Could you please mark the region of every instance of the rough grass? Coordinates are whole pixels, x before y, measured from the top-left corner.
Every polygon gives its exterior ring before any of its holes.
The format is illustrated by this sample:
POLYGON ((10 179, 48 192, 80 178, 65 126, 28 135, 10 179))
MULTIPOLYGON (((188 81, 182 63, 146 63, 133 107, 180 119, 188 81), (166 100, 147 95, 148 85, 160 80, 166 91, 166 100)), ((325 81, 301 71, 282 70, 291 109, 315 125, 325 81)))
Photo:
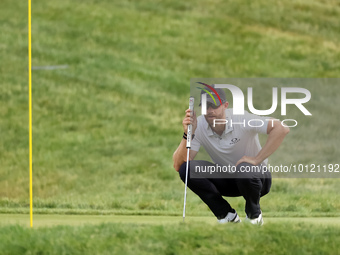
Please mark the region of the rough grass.
POLYGON ((76 227, 66 226, 60 226, 48 228, 30 229, 16 225, 1 227, 0 232, 0 254, 123 254, 245 254, 336 254, 339 241, 338 228, 330 226, 323 227, 301 223, 295 224, 280 224, 276 223, 261 227, 243 224, 233 225, 212 225, 200 222, 202 223, 162 225, 138 224, 124 224, 116 223, 96 225, 88 225, 76 227))

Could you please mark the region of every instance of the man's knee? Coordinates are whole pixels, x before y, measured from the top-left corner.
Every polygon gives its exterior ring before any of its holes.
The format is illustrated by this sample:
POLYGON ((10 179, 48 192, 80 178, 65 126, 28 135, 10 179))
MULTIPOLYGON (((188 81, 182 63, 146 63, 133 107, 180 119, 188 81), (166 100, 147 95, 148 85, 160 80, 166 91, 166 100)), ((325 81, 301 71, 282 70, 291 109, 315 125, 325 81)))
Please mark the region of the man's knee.
POLYGON ((257 166, 255 166, 249 163, 243 162, 237 166, 237 174, 238 172, 237 185, 240 190, 250 190, 257 191, 255 190, 261 191, 262 187, 262 183, 260 177, 257 173, 250 171, 244 171, 244 169, 250 169, 257 166))
POLYGON ((259 189, 259 191, 262 187, 262 184, 259 178, 241 178, 237 180, 237 182, 238 186, 244 188, 259 189))
POLYGON ((236 172, 244 175, 250 175, 248 174, 253 173, 257 170, 257 166, 254 165, 246 162, 243 162, 241 163, 236 166, 236 172))
POLYGON ((266 178, 264 181, 261 193, 261 196, 263 196, 269 193, 271 188, 272 181, 271 178, 266 178))
POLYGON ((180 167, 179 171, 179 175, 182 181, 185 182, 186 174, 186 162, 184 162, 180 167))
POLYGON ((238 178, 237 181, 238 186, 249 186, 251 182, 251 179, 249 178, 238 178))

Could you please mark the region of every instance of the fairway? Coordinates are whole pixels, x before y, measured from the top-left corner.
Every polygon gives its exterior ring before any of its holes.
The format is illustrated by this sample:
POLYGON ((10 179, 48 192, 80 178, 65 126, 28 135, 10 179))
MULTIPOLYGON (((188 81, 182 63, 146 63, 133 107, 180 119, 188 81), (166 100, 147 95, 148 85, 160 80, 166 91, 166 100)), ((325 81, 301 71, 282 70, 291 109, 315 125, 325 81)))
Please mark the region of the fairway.
MULTIPOLYGON (((34 217, 34 227, 44 227, 60 225, 65 225, 76 226, 90 224, 117 223, 147 224, 159 225, 168 224, 175 224, 182 223, 182 216, 137 216, 115 215, 66 215, 54 214, 46 215, 36 214, 34 217)), ((272 223, 295 223, 293 224, 302 223, 326 226, 336 226, 340 227, 340 217, 266 217, 264 218, 266 226, 272 223)), ((8 225, 17 224, 23 226, 29 226, 29 216, 22 214, 1 214, 0 225, 8 225)), ((199 222, 218 225, 215 217, 208 217, 188 216, 185 220, 184 224, 199 223, 199 222)), ((244 225, 244 222, 240 223, 244 225)))

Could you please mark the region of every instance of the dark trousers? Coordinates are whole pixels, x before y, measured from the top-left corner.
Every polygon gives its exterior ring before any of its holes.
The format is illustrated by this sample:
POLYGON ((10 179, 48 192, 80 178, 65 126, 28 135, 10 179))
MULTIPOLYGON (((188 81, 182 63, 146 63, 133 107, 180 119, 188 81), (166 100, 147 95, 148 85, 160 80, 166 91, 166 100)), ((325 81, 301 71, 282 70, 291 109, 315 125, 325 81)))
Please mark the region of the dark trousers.
MULTIPOLYGON (((188 182, 187 184, 190 189, 201 198, 203 202, 207 204, 210 209, 218 219, 224 218, 228 212, 233 212, 234 210, 226 200, 221 196, 234 197, 243 196, 246 201, 245 208, 245 212, 249 218, 255 218, 259 216, 261 212, 260 205, 260 197, 265 195, 269 192, 271 185, 271 176, 269 172, 264 174, 260 173, 242 173, 242 178, 190 178, 190 171, 188 171, 188 182)), ((201 160, 190 161, 190 168, 195 170, 195 166, 216 166, 213 163, 201 160)), ((184 183, 185 182, 186 168, 186 162, 181 165, 179 172, 180 177, 184 183)), ((239 173, 241 166, 253 166, 248 163, 241 163, 236 168, 239 173)))

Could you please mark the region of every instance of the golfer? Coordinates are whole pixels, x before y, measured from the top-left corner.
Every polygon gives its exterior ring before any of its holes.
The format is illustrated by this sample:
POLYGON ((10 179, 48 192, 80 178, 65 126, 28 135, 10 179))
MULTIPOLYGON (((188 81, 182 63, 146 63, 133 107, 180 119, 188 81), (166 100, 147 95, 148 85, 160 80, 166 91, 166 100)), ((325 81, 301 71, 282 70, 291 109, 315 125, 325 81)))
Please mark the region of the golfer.
POLYGON ((246 221, 254 224, 263 225, 263 220, 260 205, 260 198, 268 193, 271 187, 271 173, 267 171, 261 171, 267 164, 268 157, 278 148, 289 131, 288 127, 283 126, 281 122, 267 117, 258 116, 247 112, 243 115, 233 115, 232 109, 228 109, 228 104, 224 90, 216 88, 216 92, 221 98, 222 105, 216 95, 209 89, 215 101, 210 95, 206 95, 207 113, 196 118, 195 113, 188 109, 182 123, 184 131, 183 139, 173 155, 174 167, 179 173, 181 179, 185 183, 186 167, 186 157, 187 151, 186 144, 188 124, 192 124, 193 139, 191 143, 190 156, 190 168, 187 185, 210 209, 217 218, 219 223, 241 222, 237 213, 223 196, 228 197, 244 196, 245 202, 246 221), (194 160, 201 146, 205 149, 213 161, 194 160), (267 134, 267 140, 262 149, 257 133, 267 134), (235 172, 217 173, 216 169, 223 169, 229 169, 233 168, 235 172), (197 171, 206 172, 203 176, 192 178, 197 171), (216 171, 208 173, 207 169, 216 171))

